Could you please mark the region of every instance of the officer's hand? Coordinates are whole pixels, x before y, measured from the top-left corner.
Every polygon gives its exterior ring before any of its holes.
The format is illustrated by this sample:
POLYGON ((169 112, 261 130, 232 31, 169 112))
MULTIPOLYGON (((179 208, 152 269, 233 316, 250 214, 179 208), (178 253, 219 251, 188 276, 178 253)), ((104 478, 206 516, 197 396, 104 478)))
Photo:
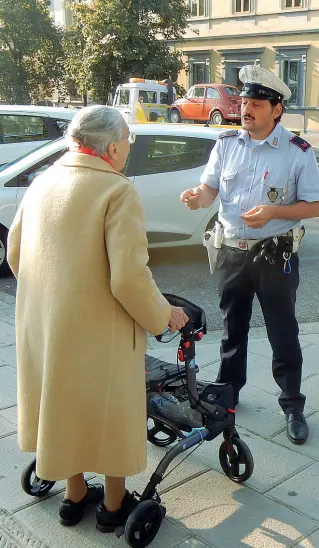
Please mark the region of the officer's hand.
POLYGON ((198 188, 194 189, 189 189, 183 192, 180 197, 181 202, 186 204, 187 207, 191 210, 196 210, 200 208, 201 207, 200 202, 201 194, 201 190, 198 188))
POLYGON ((189 320, 188 316, 184 312, 183 308, 179 307, 171 306, 171 316, 168 325, 169 329, 171 332, 179 330, 183 328, 188 321, 189 320))
POLYGON ((269 205, 261 205, 255 207, 244 214, 240 216, 244 221, 246 225, 250 228, 261 228, 267 224, 271 219, 275 218, 274 213, 274 207, 269 205))

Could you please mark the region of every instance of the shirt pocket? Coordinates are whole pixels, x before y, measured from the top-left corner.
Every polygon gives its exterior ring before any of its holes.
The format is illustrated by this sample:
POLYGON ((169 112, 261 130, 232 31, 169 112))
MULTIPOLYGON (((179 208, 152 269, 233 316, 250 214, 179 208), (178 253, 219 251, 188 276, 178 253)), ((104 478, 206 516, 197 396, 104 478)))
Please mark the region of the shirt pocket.
POLYGON ((296 187, 295 182, 293 178, 289 178, 288 180, 283 177, 278 176, 275 180, 271 180, 264 181, 264 179, 261 180, 262 188, 262 203, 266 205, 284 205, 293 202, 295 198, 296 191, 296 187))
POLYGON ((284 188, 279 186, 275 183, 271 184, 264 184, 263 193, 263 203, 267 205, 272 205, 274 204, 279 205, 284 202, 284 197, 285 193, 284 188))
POLYGON ((220 185, 220 198, 223 200, 228 201, 232 200, 235 194, 235 188, 237 180, 237 170, 231 170, 225 169, 221 172, 220 185))

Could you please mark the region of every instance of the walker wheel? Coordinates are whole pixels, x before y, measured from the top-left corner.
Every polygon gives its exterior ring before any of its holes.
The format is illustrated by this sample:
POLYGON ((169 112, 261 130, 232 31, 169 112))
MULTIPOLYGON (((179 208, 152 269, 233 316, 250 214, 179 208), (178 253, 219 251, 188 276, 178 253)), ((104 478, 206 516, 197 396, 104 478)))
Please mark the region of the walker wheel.
POLYGON ((125 527, 125 539, 127 544, 132 548, 143 548, 149 545, 155 537, 159 529, 166 512, 164 507, 161 506, 156 502, 152 500, 147 500, 138 504, 138 505, 128 517, 125 527))
POLYGON ((177 438, 177 436, 171 429, 167 427, 163 424, 157 421, 154 421, 154 426, 150 428, 148 425, 147 433, 147 437, 148 441, 154 445, 161 447, 167 446, 175 442, 177 438))
POLYGON ((253 473, 254 463, 252 455, 247 445, 239 437, 235 436, 228 440, 224 440, 221 445, 219 451, 219 458, 221 466, 226 476, 236 483, 241 483, 249 479, 253 473))
POLYGON ((36 497, 41 497, 46 495, 51 489, 56 482, 52 481, 43 480, 37 477, 35 472, 36 468, 36 457, 32 461, 24 470, 21 477, 21 484, 22 488, 28 495, 36 497))

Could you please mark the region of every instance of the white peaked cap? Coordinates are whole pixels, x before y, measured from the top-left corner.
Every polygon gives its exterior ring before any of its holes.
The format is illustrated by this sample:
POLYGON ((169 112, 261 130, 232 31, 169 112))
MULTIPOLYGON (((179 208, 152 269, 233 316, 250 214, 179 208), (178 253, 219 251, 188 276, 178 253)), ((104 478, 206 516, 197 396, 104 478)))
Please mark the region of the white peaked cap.
POLYGON ((287 100, 291 97, 291 92, 288 86, 272 72, 270 71, 255 65, 247 65, 242 67, 239 73, 239 79, 243 82, 244 86, 241 96, 259 99, 276 99, 280 101, 287 100))

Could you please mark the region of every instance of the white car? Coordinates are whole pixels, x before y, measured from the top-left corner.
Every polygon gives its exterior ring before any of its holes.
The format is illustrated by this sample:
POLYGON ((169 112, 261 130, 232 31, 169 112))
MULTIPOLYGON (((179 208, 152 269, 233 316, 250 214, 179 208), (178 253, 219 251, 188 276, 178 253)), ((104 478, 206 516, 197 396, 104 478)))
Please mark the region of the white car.
POLYGON ((0 105, 0 166, 22 156, 43 144, 59 138, 63 135, 65 129, 77 111, 76 109, 70 109, 40 106, 0 105))
MULTIPOLYGON (((190 211, 180 201, 180 195, 183 190, 197 186, 212 149, 222 129, 191 125, 163 124, 138 124, 130 126, 130 131, 136 134, 136 140, 132 147, 124 172, 136 187, 144 203, 147 236, 150 247, 159 247, 201 244, 204 231, 217 217, 219 201, 215 202, 211 208, 190 211)), ((17 160, 0 168, 0 275, 5 275, 9 270, 6 260, 7 234, 18 207, 26 190, 36 176, 44 171, 66 152, 66 140, 62 138, 45 145, 17 160)))

